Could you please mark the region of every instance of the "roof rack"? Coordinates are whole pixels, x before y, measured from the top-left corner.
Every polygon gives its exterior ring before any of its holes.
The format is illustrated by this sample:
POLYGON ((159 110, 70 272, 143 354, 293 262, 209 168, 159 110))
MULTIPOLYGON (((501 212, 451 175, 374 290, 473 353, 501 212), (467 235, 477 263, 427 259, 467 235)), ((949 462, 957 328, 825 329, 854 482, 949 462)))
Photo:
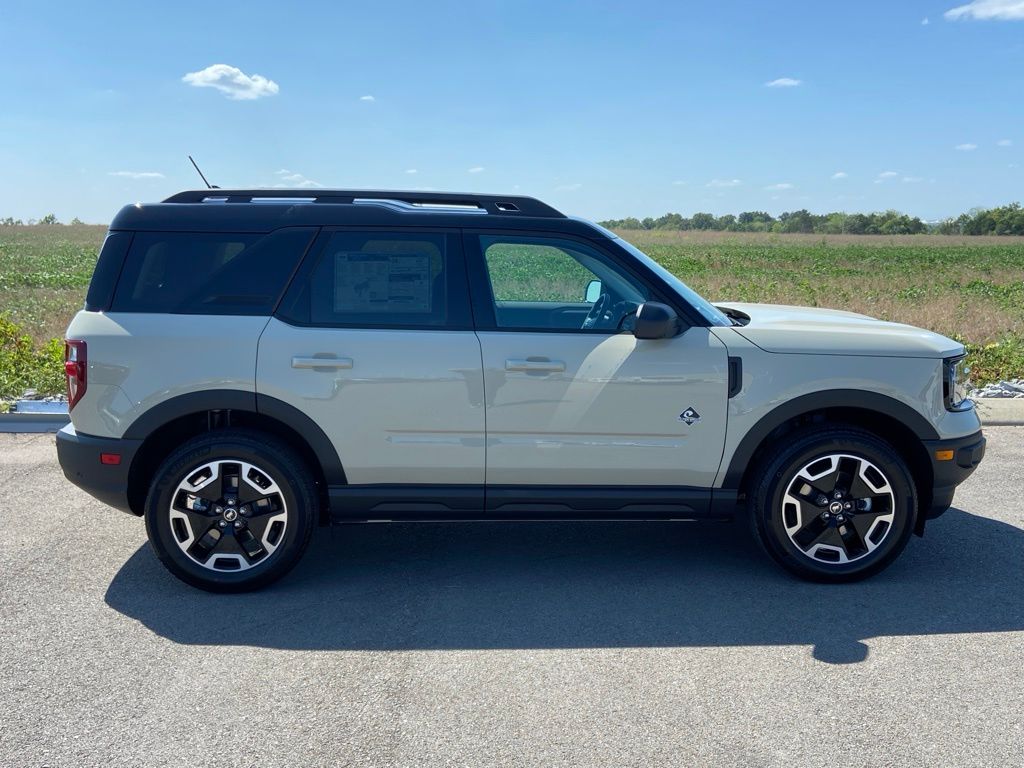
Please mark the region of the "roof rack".
POLYGON ((495 215, 517 215, 542 218, 565 218, 564 214, 535 198, 527 197, 435 192, 316 189, 219 189, 215 188, 180 192, 166 199, 163 203, 189 204, 209 202, 222 203, 284 202, 292 199, 321 204, 351 204, 357 201, 391 201, 408 204, 411 210, 458 212, 460 208, 474 209, 495 215))

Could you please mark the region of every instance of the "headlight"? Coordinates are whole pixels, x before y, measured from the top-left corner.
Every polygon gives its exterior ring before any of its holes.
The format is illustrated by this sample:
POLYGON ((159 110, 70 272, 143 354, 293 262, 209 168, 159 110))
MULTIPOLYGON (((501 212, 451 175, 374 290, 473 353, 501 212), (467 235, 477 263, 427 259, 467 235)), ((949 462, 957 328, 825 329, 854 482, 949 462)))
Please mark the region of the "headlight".
POLYGON ((965 411, 973 407, 973 402, 968 398, 967 387, 969 370, 966 366, 966 356, 944 359, 944 401, 946 409, 952 411, 965 411))

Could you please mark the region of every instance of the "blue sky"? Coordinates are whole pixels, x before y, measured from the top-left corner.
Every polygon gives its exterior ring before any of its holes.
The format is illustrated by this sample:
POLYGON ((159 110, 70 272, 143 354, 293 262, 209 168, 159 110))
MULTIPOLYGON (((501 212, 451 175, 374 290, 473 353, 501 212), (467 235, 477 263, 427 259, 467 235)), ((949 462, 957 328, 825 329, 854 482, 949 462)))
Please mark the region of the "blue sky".
POLYGON ((593 218, 752 210, 878 210, 892 207, 930 219, 1024 199, 1024 0, 902 0, 898 2, 533 2, 279 2, 43 4, 5 1, 0 23, 0 216, 37 217, 48 212, 105 223, 123 203, 157 200, 199 182, 185 156, 193 153, 212 182, 224 186, 309 185, 514 192, 537 196, 568 212, 593 218))

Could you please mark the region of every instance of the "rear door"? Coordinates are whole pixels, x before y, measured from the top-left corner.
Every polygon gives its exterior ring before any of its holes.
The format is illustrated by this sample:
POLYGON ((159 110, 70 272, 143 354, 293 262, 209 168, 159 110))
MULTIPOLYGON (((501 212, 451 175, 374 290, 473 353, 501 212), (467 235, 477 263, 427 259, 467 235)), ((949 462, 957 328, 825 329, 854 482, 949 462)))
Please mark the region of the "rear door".
MULTIPOLYGON (((464 507, 482 508, 485 459, 483 389, 479 340, 473 331, 461 240, 457 232, 434 229, 374 229, 338 228, 322 232, 260 340, 256 392, 277 398, 302 410, 321 426, 336 448, 349 484, 386 501, 402 494, 400 488, 368 488, 372 485, 446 486, 464 507), (467 486, 457 492, 449 486, 467 486)), ((429 499, 431 494, 419 492, 417 499, 429 499)))
POLYGON ((726 347, 705 327, 689 327, 673 339, 637 340, 629 330, 634 311, 643 301, 663 299, 653 287, 610 253, 590 242, 567 237, 479 231, 465 234, 474 296, 474 310, 482 349, 487 413, 487 468, 488 502, 501 497, 495 486, 661 486, 711 488, 720 462, 726 426, 728 359, 726 347))

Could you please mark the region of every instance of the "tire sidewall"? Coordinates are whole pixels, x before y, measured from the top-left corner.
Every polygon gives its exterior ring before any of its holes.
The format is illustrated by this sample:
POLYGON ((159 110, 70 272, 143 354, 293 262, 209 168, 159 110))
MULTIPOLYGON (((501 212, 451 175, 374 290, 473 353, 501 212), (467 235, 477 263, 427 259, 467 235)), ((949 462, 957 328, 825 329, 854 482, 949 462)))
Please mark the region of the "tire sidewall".
POLYGON ((275 443, 236 435, 210 436, 201 437, 187 443, 169 457, 155 474, 145 505, 145 520, 150 543, 161 561, 177 577, 194 586, 215 591, 241 591, 258 588, 279 578, 292 568, 302 554, 308 541, 314 514, 307 478, 302 476, 301 467, 286 448, 275 443), (206 568, 193 561, 179 546, 171 528, 169 509, 174 494, 180 482, 205 463, 224 460, 237 460, 250 463, 268 472, 277 484, 287 506, 288 516, 284 534, 277 548, 264 562, 244 571, 217 571, 206 568))
POLYGON ((756 513, 756 522, 760 539, 772 557, 789 570, 803 577, 826 581, 845 581, 863 578, 878 572, 891 563, 905 547, 916 522, 917 502, 915 487, 905 463, 891 447, 870 435, 852 430, 818 435, 808 435, 804 440, 798 441, 771 463, 759 489, 756 513), (797 472, 812 462, 830 454, 844 454, 867 460, 876 466, 888 479, 894 493, 894 517, 891 528, 880 545, 868 555, 850 563, 824 563, 808 557, 790 539, 784 526, 782 500, 797 472))

